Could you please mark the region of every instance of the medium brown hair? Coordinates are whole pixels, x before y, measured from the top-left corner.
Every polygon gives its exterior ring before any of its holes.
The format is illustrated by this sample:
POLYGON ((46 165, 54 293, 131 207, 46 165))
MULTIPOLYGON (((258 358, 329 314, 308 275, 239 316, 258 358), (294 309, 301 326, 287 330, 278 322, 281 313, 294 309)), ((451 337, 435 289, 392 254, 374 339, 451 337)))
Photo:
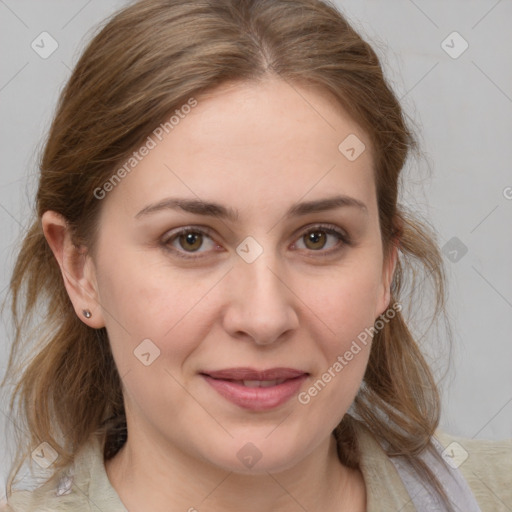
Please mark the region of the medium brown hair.
MULTIPOLYGON (((44 440, 60 455, 53 465, 54 475, 70 463, 92 433, 105 432, 105 459, 114 456, 127 436, 121 384, 105 329, 91 329, 77 317, 65 288, 60 270, 42 231, 41 216, 50 209, 66 217, 77 243, 93 249, 101 203, 93 194, 164 119, 189 100, 226 83, 256 82, 272 76, 294 84, 308 84, 329 93, 365 131, 371 144, 382 241, 386 259, 394 245, 399 245, 399 257, 391 288, 391 303, 402 301, 403 285, 416 282, 418 264, 434 286, 434 318, 444 311, 445 297, 443 262, 432 229, 398 205, 399 177, 409 153, 419 148, 397 99, 386 80, 376 53, 333 5, 317 0, 142 0, 118 12, 89 43, 63 90, 40 163, 37 211, 20 250, 10 285, 15 332, 7 373, 16 381, 10 404, 12 416, 23 420, 27 435, 18 439, 17 459, 8 479, 9 492, 24 459, 44 440), (35 317, 41 310, 44 320, 35 317)), ((440 419, 440 397, 431 371, 400 311, 375 335, 366 372, 351 414, 346 414, 335 432, 340 460, 349 467, 359 467, 354 423, 361 420, 386 447, 389 456, 402 455, 447 499, 433 472, 416 456, 425 449, 432 449, 431 440, 440 419)))

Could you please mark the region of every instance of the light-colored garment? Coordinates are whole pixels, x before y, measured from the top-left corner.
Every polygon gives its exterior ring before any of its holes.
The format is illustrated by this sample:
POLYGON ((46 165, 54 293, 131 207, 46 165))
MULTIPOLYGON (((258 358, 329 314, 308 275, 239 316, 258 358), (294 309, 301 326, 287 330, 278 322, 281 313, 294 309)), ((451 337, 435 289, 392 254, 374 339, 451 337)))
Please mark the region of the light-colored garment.
MULTIPOLYGON (((110 482, 104 467, 102 446, 96 438, 92 438, 90 443, 78 454, 75 462, 73 478, 61 478, 59 484, 50 482, 33 491, 16 491, 9 501, 8 512, 128 512, 110 482)), ((461 438, 437 431, 435 437, 446 450, 446 460, 453 461, 450 465, 458 467, 461 474, 471 490, 482 512, 512 512, 512 440, 500 441, 485 441, 461 438)), ((367 512, 418 512, 396 467, 377 441, 366 428, 359 426, 357 430, 357 437, 361 455, 360 464, 366 487, 367 503, 367 512)))

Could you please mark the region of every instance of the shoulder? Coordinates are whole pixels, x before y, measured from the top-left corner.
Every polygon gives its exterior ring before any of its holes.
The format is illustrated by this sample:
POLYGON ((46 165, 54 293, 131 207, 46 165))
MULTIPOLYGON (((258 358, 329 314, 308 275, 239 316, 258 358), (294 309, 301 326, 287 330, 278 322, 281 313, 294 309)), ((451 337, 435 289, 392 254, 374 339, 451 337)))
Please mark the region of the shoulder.
POLYGON ((105 469, 103 459, 103 440, 93 435, 90 439, 78 452, 72 465, 35 489, 31 490, 20 490, 13 492, 7 501, 7 509, 3 511, 0 507, 0 512, 91 512, 91 506, 96 510, 102 510, 112 512, 128 512, 110 484, 105 469))
POLYGON ((491 510, 496 512, 503 511, 510 511, 512 507, 512 439, 496 441, 472 439, 456 436, 439 430, 435 432, 435 437, 444 448, 443 457, 450 466, 458 468, 467 482, 480 506, 483 511, 491 510))
POLYGON ((0 508, 0 512, 68 512, 71 510, 79 512, 89 510, 88 508, 83 508, 79 500, 72 496, 61 496, 62 482, 67 481, 63 478, 60 485, 56 483, 54 478, 37 488, 32 490, 17 490, 13 492, 4 508, 0 508))

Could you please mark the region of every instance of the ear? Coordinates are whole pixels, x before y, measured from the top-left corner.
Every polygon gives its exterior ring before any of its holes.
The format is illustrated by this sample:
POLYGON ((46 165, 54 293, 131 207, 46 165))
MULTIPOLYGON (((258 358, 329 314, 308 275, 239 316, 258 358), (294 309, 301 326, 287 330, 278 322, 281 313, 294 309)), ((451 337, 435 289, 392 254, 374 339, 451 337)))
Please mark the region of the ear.
POLYGON ((382 276, 382 280, 381 284, 382 288, 381 299, 379 303, 378 311, 376 316, 379 316, 385 312, 389 306, 391 298, 391 292, 390 290, 398 258, 399 248, 399 238, 394 238, 392 241, 392 245, 390 249, 388 257, 383 263, 382 276))
POLYGON ((71 230, 67 221, 63 216, 53 211, 46 211, 42 217, 43 233, 60 267, 65 287, 79 319, 92 328, 101 328, 105 326, 102 310, 99 303, 95 269, 92 259, 88 254, 85 246, 76 246, 72 240, 71 230), (91 313, 90 318, 86 318, 82 312, 88 309, 91 313))

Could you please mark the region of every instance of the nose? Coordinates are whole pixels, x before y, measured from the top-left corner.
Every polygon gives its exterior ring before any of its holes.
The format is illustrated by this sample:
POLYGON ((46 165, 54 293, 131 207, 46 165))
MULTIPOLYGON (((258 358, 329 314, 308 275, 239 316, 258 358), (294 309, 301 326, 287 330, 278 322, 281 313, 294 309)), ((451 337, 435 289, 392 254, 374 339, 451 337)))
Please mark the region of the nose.
POLYGON ((248 263, 241 259, 236 262, 234 268, 230 271, 228 302, 223 319, 224 329, 234 338, 248 338, 258 345, 268 345, 283 339, 297 329, 299 322, 297 311, 298 299, 293 292, 289 278, 275 258, 270 257, 264 252, 255 262, 248 263))

